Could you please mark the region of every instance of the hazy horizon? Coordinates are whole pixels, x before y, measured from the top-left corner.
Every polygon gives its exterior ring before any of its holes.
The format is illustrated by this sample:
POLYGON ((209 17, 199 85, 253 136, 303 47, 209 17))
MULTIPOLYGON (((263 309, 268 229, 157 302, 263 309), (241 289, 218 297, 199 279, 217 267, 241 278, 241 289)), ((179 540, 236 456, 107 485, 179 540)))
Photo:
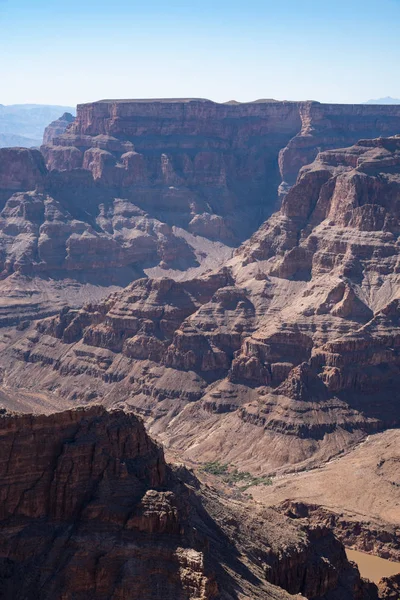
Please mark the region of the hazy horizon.
POLYGON ((71 1, 62 5, 50 0, 13 0, 0 0, 0 51, 5 60, 1 60, 2 104, 46 104, 71 105, 109 98, 159 98, 200 97, 222 102, 234 99, 241 102, 265 98, 280 100, 313 100, 336 103, 363 103, 371 99, 389 96, 400 99, 400 80, 398 76, 400 59, 397 28, 400 21, 400 0, 355 0, 351 2, 340 0, 325 5, 314 0, 288 0, 284 3, 267 0, 230 1, 226 0, 192 0, 190 6, 181 0, 172 0, 167 4, 158 0, 139 1, 116 0, 112 3, 102 0, 71 1))
MULTIPOLYGON (((0 102, 0 107, 6 108, 36 108, 45 107, 58 108, 62 111, 75 113, 77 105, 64 105, 43 103, 43 104, 18 103, 14 104, 4 104, 0 102)), ((94 100, 102 102, 107 101, 152 101, 171 100, 175 101, 184 100, 208 100, 222 104, 236 101, 234 98, 229 101, 216 102, 210 98, 164 98, 160 97, 154 98, 101 98, 94 100)), ((367 101, 355 103, 342 103, 344 104, 391 105, 400 104, 400 99, 396 99, 391 97, 383 97, 385 98, 374 99, 370 99, 367 101)), ((278 100, 274 98, 255 98, 246 102, 251 103, 261 102, 262 100, 269 101, 269 100, 279 102, 288 100, 278 100)), ((319 100, 313 99, 298 99, 297 101, 307 101, 320 102, 319 100)), ((237 101, 238 104, 245 103, 246 101, 243 102, 237 101)), ((297 102, 294 100, 289 100, 289 102, 297 102)), ((79 102, 76 104, 83 104, 79 102)), ((335 103, 327 102, 331 104, 335 103)))

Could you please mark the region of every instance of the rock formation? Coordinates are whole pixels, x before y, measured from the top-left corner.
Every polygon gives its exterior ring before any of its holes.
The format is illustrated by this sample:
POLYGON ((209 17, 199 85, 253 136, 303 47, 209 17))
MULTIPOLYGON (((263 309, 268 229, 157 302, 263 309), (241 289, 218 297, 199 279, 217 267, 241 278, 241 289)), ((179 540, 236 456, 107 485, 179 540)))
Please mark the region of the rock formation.
POLYGON ((3 208, 5 202, 14 192, 34 190, 43 186, 47 171, 43 157, 39 151, 34 149, 20 148, 2 148, 0 151, 0 194, 1 208, 3 208))
POLYGON ((276 512, 237 501, 229 504, 210 489, 202 489, 196 479, 182 467, 173 469, 166 465, 161 448, 149 439, 142 424, 135 416, 118 411, 108 412, 100 406, 44 416, 2 414, 0 418, 1 455, 0 482, 2 536, 0 543, 0 593, 2 597, 42 600, 53 598, 74 599, 93 598, 97 600, 154 598, 195 599, 261 598, 288 599, 299 593, 310 599, 327 599, 339 597, 344 600, 377 598, 376 588, 363 582, 356 568, 347 561, 343 547, 325 527, 298 526, 276 512))
POLYGON ((124 401, 142 411, 160 437, 191 459, 222 453, 243 466, 275 472, 283 467, 303 468, 327 459, 360 441, 369 433, 399 425, 398 396, 398 278, 397 267, 398 201, 400 190, 400 137, 361 141, 350 149, 321 152, 314 164, 302 170, 297 183, 285 197, 281 210, 270 218, 219 272, 175 283, 172 279, 139 280, 100 303, 94 303, 79 310, 64 310, 59 316, 41 322, 10 348, 8 378, 14 384, 47 390, 56 388, 68 401, 102 399, 109 403, 124 401), (245 454, 242 445, 225 434, 233 427, 244 440, 252 432, 245 454))
MULTIPOLYGON (((89 151, 87 159, 82 154, 81 165, 92 163, 94 148, 114 154, 114 182, 118 177, 118 166, 126 169, 128 165, 122 156, 133 148, 120 142, 128 140, 134 145, 134 152, 141 154, 135 160, 147 166, 147 172, 154 171, 154 165, 150 165, 150 155, 156 152, 164 165, 161 169, 165 179, 167 175, 176 182, 182 176, 180 183, 203 185, 207 183, 210 190, 215 185, 227 186, 230 192, 243 194, 245 190, 234 189, 241 183, 248 187, 257 181, 264 189, 263 203, 270 201, 269 211, 273 206, 274 198, 265 198, 266 186, 278 182, 273 177, 278 148, 280 175, 283 182, 293 184, 301 167, 313 161, 319 150, 340 147, 347 142, 353 143, 362 138, 398 134, 400 123, 400 106, 337 105, 314 102, 293 102, 259 101, 251 103, 219 104, 204 99, 185 99, 180 100, 107 100, 78 106, 76 120, 66 134, 53 141, 53 147, 45 148, 50 166, 58 153, 63 154, 68 147, 77 148, 84 152, 89 151)), ((100 158, 90 168, 99 179, 106 174, 97 170, 100 158)), ((126 178, 122 177, 123 185, 129 185, 126 178)), ((253 203, 254 198, 248 198, 248 202, 253 203)))
MULTIPOLYGON (((48 167, 33 168, 42 160, 37 153, 5 149, 0 154, 0 290, 4 296, 8 293, 7 277, 13 277, 12 285, 35 295, 35 306, 30 310, 16 310, 11 302, 4 309, 3 324, 16 323, 20 312, 31 318, 46 315, 54 305, 53 313, 67 303, 79 308, 85 298, 99 299, 116 286, 123 286, 143 275, 159 277, 165 275, 177 279, 198 275, 222 265, 230 256, 233 248, 250 236, 276 207, 278 186, 283 196, 294 182, 300 167, 314 159, 318 150, 355 142, 361 137, 394 134, 400 130, 400 106, 368 106, 324 105, 313 102, 283 102, 265 101, 243 104, 218 104, 205 100, 162 100, 158 101, 103 101, 79 106, 76 120, 66 114, 48 127, 42 149, 48 167), (76 297, 53 282, 60 280, 74 282, 76 297)), ((29 293, 21 296, 18 306, 30 304, 29 293)))
POLYGON ((399 596, 400 590, 400 575, 393 575, 395 576, 383 578, 378 586, 380 599, 388 600, 397 600, 399 596))
POLYGON ((65 112, 62 116, 55 120, 50 123, 46 128, 43 135, 43 144, 51 144, 54 138, 58 136, 63 134, 69 125, 74 121, 75 117, 69 112, 65 112))
MULTIPOLYGON (((281 335, 284 328, 287 344, 291 335, 296 341, 296 354, 291 362, 292 371, 290 377, 280 385, 279 391, 298 399, 326 394, 362 393, 362 406, 354 398, 352 404, 374 417, 386 418, 386 424, 397 424, 396 400, 390 401, 391 388, 398 374, 396 347, 398 279, 397 266, 399 221, 398 202, 400 195, 400 137, 362 140, 352 148, 321 153, 315 163, 301 171, 298 181, 285 198, 280 212, 275 215, 238 251, 236 261, 248 267, 258 265, 267 276, 293 282, 300 293, 292 299, 285 323, 280 325, 281 333, 274 333, 274 326, 269 325, 263 332, 259 331, 247 342, 251 349, 243 352, 257 357, 264 367, 268 361, 270 336, 281 335), (375 413, 370 411, 367 399, 383 387, 388 392, 388 404, 375 413)), ((282 354, 273 358, 273 362, 283 358, 282 354)))
POLYGON ((400 564, 400 548, 399 527, 395 526, 380 529, 380 523, 360 521, 355 514, 350 518, 342 513, 338 514, 316 504, 309 504, 302 502, 295 502, 291 500, 287 500, 275 507, 278 511, 293 519, 308 519, 316 526, 325 527, 334 532, 335 536, 348 548, 354 549, 373 554, 400 564))

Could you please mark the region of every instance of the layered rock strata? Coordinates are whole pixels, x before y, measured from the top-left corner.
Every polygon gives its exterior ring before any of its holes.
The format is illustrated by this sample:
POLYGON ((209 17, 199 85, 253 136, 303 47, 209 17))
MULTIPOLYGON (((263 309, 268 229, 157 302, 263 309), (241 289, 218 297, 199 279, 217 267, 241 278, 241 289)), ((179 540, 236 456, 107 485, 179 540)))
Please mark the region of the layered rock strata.
POLYGON ((182 467, 174 470, 166 465, 161 448, 149 439, 142 424, 135 416, 118 411, 108 412, 100 406, 44 416, 2 414, 0 418, 1 455, 0 482, 2 536, 0 542, 0 592, 4 598, 81 600, 89 597, 97 600, 153 598, 196 599, 260 598, 287 599, 298 593, 310 599, 358 599, 377 598, 377 589, 362 582, 356 568, 347 561, 343 547, 325 527, 298 526, 276 512, 236 501, 229 506, 211 490, 202 490, 197 480, 182 467))
POLYGON ((309 519, 313 524, 326 527, 333 531, 335 535, 346 547, 379 556, 390 560, 400 565, 400 548, 399 527, 393 526, 385 529, 381 528, 379 523, 360 521, 356 515, 349 517, 343 514, 339 514, 318 505, 286 500, 275 508, 292 519, 309 519))
MULTIPOLYGON (((0 290, 4 296, 9 285, 2 282, 11 276, 17 277, 19 288, 26 286, 26 277, 34 282, 27 287, 39 291, 31 311, 23 309, 24 319, 49 315, 49 305, 54 305, 53 313, 64 304, 80 307, 84 298, 97 299, 112 290, 111 286, 124 286, 141 276, 167 276, 177 279, 195 276, 219 267, 230 257, 232 249, 249 236, 276 207, 278 186, 283 195, 294 182, 300 167, 314 158, 318 150, 354 142, 361 137, 394 134, 400 130, 400 109, 396 106, 362 106, 324 105, 313 102, 284 102, 262 101, 244 104, 217 104, 204 99, 149 101, 104 101, 79 106, 76 120, 66 114, 48 127, 42 149, 47 168, 38 152, 6 148, 0 152, 0 290), (63 292, 63 283, 56 291, 53 281, 76 282, 76 299, 63 292)), ((12 301, 3 308, 2 325, 16 323, 19 312, 12 301)), ((18 306, 31 303, 27 293, 18 306)))
MULTIPOLYGON (((176 178, 178 174, 176 167, 180 166, 184 176, 190 180, 197 176, 197 183, 205 183, 203 169, 190 170, 190 157, 202 151, 210 152, 218 178, 213 181, 222 182, 227 175, 233 182, 251 171, 253 179, 259 179, 268 174, 266 158, 270 156, 276 162, 275 151, 279 148, 279 169, 283 182, 293 184, 301 167, 312 162, 320 149, 338 148, 347 142, 353 143, 362 138, 393 135, 399 132, 400 111, 398 106, 339 105, 314 102, 282 102, 263 100, 247 103, 219 104, 203 99, 167 99, 163 100, 106 100, 77 106, 77 119, 64 135, 52 143, 59 148, 46 148, 51 161, 58 152, 63 153, 62 148, 77 148, 90 154, 96 148, 119 154, 133 149, 117 145, 116 140, 129 140, 134 146, 134 151, 142 155, 141 161, 147 163, 149 153, 170 153, 169 171, 176 178), (239 166, 239 172, 230 169, 239 166), (220 168, 225 165, 225 173, 220 168)), ((82 157, 82 164, 90 162, 82 157)))
POLYGON ((70 401, 100 398, 109 403, 127 402, 143 412, 154 432, 193 461, 223 455, 233 462, 274 473, 284 467, 301 469, 329 458, 363 440, 368 433, 399 425, 398 394, 398 250, 400 175, 400 137, 362 141, 348 149, 323 152, 312 165, 302 170, 296 185, 288 193, 279 212, 272 216, 227 264, 227 268, 200 278, 177 282, 171 279, 139 280, 102 303, 89 305, 80 310, 65 310, 57 317, 40 323, 10 348, 6 370, 9 384, 54 389, 70 401), (234 429, 238 435, 233 439, 226 433, 234 429), (237 439, 247 439, 245 451, 237 439))
POLYGON ((43 135, 43 144, 48 144, 52 143, 53 139, 58 136, 63 134, 69 125, 74 121, 75 117, 69 112, 65 112, 62 116, 55 120, 50 123, 46 128, 43 135))

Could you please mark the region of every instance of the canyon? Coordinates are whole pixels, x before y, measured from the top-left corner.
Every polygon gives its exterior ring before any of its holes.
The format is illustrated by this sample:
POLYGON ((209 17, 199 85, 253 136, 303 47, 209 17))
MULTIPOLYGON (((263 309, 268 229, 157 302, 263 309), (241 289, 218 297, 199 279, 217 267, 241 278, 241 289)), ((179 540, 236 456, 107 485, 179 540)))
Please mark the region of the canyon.
POLYGON ((283 196, 295 181, 300 167, 313 161, 319 151, 355 143, 361 138, 394 135, 400 131, 400 106, 325 105, 314 102, 286 102, 260 101, 244 104, 234 103, 218 104, 205 99, 149 101, 103 101, 78 106, 76 120, 64 116, 47 129, 40 155, 36 150, 0 149, 0 226, 2 245, 0 249, 1 287, 5 295, 10 295, 10 286, 18 291, 3 309, 2 322, 13 324, 28 317, 42 316, 65 305, 81 306, 88 297, 98 298, 142 276, 167 276, 180 280, 220 267, 231 256, 233 249, 250 236, 279 206, 278 195, 283 196))
POLYGON ((4 414, 0 416, 1 457, 0 461, 1 529, 0 592, 4 598, 67 599, 95 598, 99 600, 152 598, 207 599, 217 598, 326 599, 378 598, 377 587, 361 580, 357 568, 347 561, 343 547, 326 527, 317 527, 305 522, 292 522, 274 510, 227 499, 206 488, 183 466, 171 466, 166 463, 161 448, 148 437, 141 421, 131 413, 94 406, 44 416, 4 414))
MULTIPOLYGON (((203 570, 209 551, 212 563, 222 563, 219 546, 207 548, 177 525, 174 543, 189 550, 179 555, 160 539, 160 561, 168 560, 176 598, 242 597, 288 597, 285 592, 312 598, 395 598, 399 585, 395 577, 375 587, 362 582, 346 561, 342 545, 400 561, 399 348, 400 106, 350 105, 264 101, 218 104, 203 99, 182 100, 104 101, 78 106, 76 120, 65 117, 49 126, 41 151, 20 148, 0 149, 0 291, 0 405, 4 407, 4 429, 16 427, 18 440, 26 429, 45 427, 49 440, 55 432, 53 472, 33 473, 35 493, 49 482, 41 507, 30 505, 29 481, 22 495, 7 482, 8 498, 17 497, 5 548, 15 547, 15 529, 27 518, 24 536, 34 535, 36 519, 46 519, 49 545, 58 518, 65 532, 74 520, 76 528, 64 548, 77 570, 81 559, 74 549, 80 534, 92 540, 94 527, 101 523, 103 549, 110 546, 109 536, 126 529, 133 506, 122 508, 123 496, 133 483, 117 480, 114 501, 91 467, 82 475, 92 482, 95 497, 75 499, 73 458, 60 467, 54 457, 71 434, 80 436, 81 417, 133 427, 146 447, 155 448, 135 415, 140 415, 149 434, 163 444, 169 463, 183 462, 196 476, 179 466, 181 485, 177 494, 176 467, 162 466, 170 475, 151 480, 143 476, 141 486, 150 490, 148 511, 173 511, 170 492, 181 502, 175 518, 189 524, 187 485, 211 517, 235 510, 240 517, 224 516, 223 522, 258 523, 246 530, 221 526, 227 539, 238 538, 239 556, 226 558, 231 579, 222 595, 226 574, 203 570), (311 547, 331 547, 352 584, 323 584, 289 582, 255 555, 277 528, 312 540, 311 547), (205 464, 223 463, 254 478, 246 493, 203 470, 205 464), (50 507, 77 501, 83 510, 55 515, 50 507), (249 570, 239 594, 237 575, 244 566, 249 570), (63 499, 51 500, 63 476, 63 499), (9 410, 43 416, 12 416, 9 410), (253 546, 244 539, 258 530, 253 546), (203 554, 192 562, 192 552, 203 554), (272 486, 260 482, 272 477, 272 486)), ((118 582, 101 571, 102 551, 91 549, 83 562, 93 578, 104 577, 104 592, 95 598, 125 598, 130 576, 118 582)), ((300 573, 309 551, 304 547, 285 555, 289 537, 272 554, 288 573, 300 573)), ((1 585, 15 586, 20 568, 33 567, 20 547, 0 578, 1 585)), ((114 565, 128 560, 122 548, 103 550, 114 565)), ((60 579, 37 583, 50 598, 60 579)), ((14 471, 11 445, 4 458, 6 473, 14 471)), ((107 446, 102 426, 85 424, 107 446)), ((327 571, 316 574, 305 566, 311 577, 332 581, 327 571)), ((39 570, 52 568, 38 549, 39 570)), ((117 445, 112 458, 124 461, 125 450, 117 445)), ((83 598, 94 579, 84 588, 67 592, 83 598)), ((107 477, 126 478, 113 466, 107 477)), ((84 429, 93 446, 96 437, 84 429)))

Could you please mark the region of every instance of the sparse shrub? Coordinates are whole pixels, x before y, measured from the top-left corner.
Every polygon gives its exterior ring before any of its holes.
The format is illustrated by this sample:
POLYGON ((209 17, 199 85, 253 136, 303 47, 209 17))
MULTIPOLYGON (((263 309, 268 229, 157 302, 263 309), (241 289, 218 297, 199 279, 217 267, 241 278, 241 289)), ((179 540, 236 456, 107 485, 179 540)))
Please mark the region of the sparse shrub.
POLYGON ((217 461, 211 461, 204 464, 201 468, 202 471, 212 475, 221 477, 224 482, 230 485, 239 485, 239 489, 243 491, 247 490, 249 487, 257 485, 272 485, 272 480, 270 477, 266 476, 257 477, 246 471, 240 471, 235 467, 233 468, 228 464, 217 461))
POLYGON ((226 474, 228 470, 228 465, 226 464, 222 464, 218 461, 211 461, 204 464, 201 469, 202 470, 207 473, 218 476, 221 476, 226 474))

